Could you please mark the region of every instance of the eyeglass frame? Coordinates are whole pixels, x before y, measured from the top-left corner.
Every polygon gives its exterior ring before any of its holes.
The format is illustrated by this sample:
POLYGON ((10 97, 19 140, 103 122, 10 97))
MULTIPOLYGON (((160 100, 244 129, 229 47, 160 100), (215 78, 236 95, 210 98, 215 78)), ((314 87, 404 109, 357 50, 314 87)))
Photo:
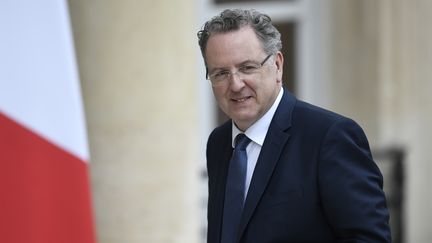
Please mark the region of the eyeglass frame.
MULTIPOLYGON (((258 70, 264 66, 264 65, 270 58, 274 53, 272 53, 268 55, 259 65, 260 66, 255 69, 258 70)), ((208 67, 206 67, 206 79, 210 81, 212 84, 213 86, 214 84, 214 82, 212 81, 208 72, 208 67)), ((238 70, 234 73, 233 73, 230 71, 229 70, 229 75, 232 76, 240 71, 238 70)), ((221 82, 219 83, 224 83, 222 82, 221 82)))

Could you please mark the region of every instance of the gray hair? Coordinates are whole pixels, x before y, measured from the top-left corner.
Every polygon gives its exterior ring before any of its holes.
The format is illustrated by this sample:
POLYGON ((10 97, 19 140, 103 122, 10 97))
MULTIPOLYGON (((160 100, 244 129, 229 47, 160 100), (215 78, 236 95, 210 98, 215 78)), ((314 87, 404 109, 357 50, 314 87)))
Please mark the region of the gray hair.
POLYGON ((271 18, 267 15, 254 10, 230 9, 226 9, 217 16, 214 17, 205 23, 203 29, 197 33, 199 45, 205 61, 205 52, 208 39, 212 34, 223 33, 234 31, 246 26, 251 26, 260 41, 261 41, 263 49, 267 54, 273 54, 282 49, 281 36, 278 30, 271 24, 271 18))

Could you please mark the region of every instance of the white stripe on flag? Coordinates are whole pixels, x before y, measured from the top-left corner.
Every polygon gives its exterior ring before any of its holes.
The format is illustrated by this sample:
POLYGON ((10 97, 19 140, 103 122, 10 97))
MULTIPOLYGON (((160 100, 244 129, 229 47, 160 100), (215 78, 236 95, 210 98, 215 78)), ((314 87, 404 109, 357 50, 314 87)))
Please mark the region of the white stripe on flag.
POLYGON ((89 156, 79 82, 66 0, 48 1, 18 0, 9 1, 0 1, 0 110, 24 125, 83 160, 88 162, 89 156))

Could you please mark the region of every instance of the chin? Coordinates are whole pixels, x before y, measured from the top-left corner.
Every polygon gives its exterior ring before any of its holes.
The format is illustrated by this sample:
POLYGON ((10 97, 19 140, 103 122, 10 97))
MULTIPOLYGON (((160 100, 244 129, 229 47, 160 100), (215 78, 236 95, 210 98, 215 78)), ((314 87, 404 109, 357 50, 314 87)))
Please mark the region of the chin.
POLYGON ((255 120, 255 116, 236 115, 232 116, 231 116, 233 120, 237 123, 246 124, 252 124, 254 123, 256 119, 255 120))

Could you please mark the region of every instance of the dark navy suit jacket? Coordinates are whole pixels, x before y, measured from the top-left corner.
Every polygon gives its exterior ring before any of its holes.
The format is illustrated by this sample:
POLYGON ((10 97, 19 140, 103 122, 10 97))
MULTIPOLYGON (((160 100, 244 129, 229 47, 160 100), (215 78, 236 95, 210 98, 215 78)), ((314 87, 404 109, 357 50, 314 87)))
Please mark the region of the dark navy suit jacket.
MULTIPOLYGON (((238 243, 314 242, 390 242, 389 215, 382 187, 383 181, 381 173, 372 158, 367 139, 362 129, 352 120, 298 100, 284 89, 284 94, 272 120, 257 162, 245 203, 238 234, 238 243)), ((228 165, 232 152, 231 140, 232 122, 228 121, 213 131, 209 137, 207 147, 207 167, 209 183, 208 214, 208 243, 219 243, 224 202, 224 196, 228 165)))

